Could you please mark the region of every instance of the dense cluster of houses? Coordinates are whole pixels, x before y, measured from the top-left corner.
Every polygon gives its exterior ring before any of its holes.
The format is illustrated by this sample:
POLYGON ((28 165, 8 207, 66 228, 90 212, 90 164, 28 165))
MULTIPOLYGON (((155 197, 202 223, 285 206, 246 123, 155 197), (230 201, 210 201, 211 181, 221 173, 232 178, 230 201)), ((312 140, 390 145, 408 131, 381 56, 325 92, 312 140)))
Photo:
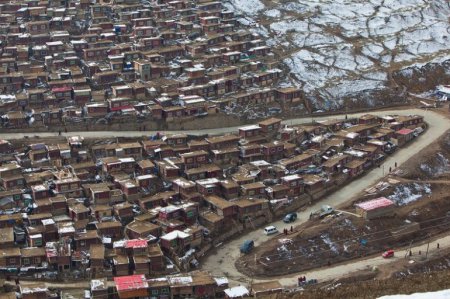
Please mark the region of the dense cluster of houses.
POLYGON ((60 125, 81 120, 129 117, 170 121, 176 118, 204 116, 231 105, 270 105, 275 102, 290 103, 300 101, 300 91, 296 88, 276 85, 282 73, 264 40, 241 25, 231 11, 226 10, 220 1, 160 1, 144 2, 136 0, 89 1, 81 0, 68 2, 31 0, 24 3, 20 1, 11 1, 0 4, 0 34, 1 40, 0 73, 0 118, 2 126, 12 128, 60 125))
POLYGON ((70 275, 95 279, 138 275, 157 277, 171 273, 177 269, 188 270, 198 266, 198 259, 213 242, 237 226, 262 219, 264 223, 271 221, 274 207, 280 202, 287 205, 306 195, 310 197, 339 182, 357 177, 374 165, 379 165, 385 155, 414 138, 424 125, 422 116, 385 116, 366 115, 353 119, 329 120, 306 125, 292 126, 283 125, 280 119, 271 118, 252 125, 239 128, 238 132, 218 136, 196 137, 183 134, 150 136, 146 139, 106 140, 86 140, 78 136, 64 138, 60 137, 44 143, 29 142, 13 144, 5 140, 0 141, 0 261, 0 271, 3 275, 54 271, 60 276, 70 275))

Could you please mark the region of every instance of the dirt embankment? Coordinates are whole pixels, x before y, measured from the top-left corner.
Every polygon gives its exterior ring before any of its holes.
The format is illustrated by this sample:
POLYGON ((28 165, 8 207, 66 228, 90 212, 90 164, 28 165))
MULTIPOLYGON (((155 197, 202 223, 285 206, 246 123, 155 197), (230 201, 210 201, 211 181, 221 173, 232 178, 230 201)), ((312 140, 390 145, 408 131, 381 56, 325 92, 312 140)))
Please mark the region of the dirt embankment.
POLYGON ((450 287, 450 269, 433 273, 421 273, 399 278, 391 278, 383 280, 372 280, 360 282, 353 282, 321 289, 308 289, 302 292, 295 293, 281 294, 277 296, 272 296, 271 299, 321 299, 325 298, 330 299, 338 299, 347 298, 345 299, 375 298, 386 295, 397 294, 409 294, 417 292, 426 292, 442 290, 450 287))
POLYGON ((411 162, 401 167, 404 173, 401 177, 409 179, 432 180, 450 180, 450 132, 448 132, 435 143, 431 144, 417 155, 411 162))
POLYGON ((402 88, 406 88, 410 92, 415 93, 419 93, 429 91, 435 89, 437 85, 445 84, 449 84, 450 80, 450 73, 446 71, 450 68, 450 59, 441 63, 428 63, 420 67, 416 66, 410 67, 400 70, 393 72, 392 77, 396 84, 402 88))

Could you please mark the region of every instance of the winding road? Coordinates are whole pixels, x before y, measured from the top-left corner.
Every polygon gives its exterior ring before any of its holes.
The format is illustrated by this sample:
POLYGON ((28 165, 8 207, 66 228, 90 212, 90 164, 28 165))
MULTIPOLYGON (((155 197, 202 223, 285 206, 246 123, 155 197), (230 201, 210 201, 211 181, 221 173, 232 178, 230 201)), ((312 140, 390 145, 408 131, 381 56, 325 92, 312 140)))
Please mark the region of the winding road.
MULTIPOLYGON (((206 257, 202 264, 202 269, 207 270, 218 276, 226 276, 230 279, 230 283, 235 285, 245 283, 263 281, 259 279, 252 279, 239 272, 234 265, 234 261, 240 256, 239 247, 245 240, 249 239, 254 240, 256 247, 271 238, 264 235, 261 228, 251 232, 224 244, 216 250, 215 254, 206 257)), ((400 115, 417 114, 423 115, 425 120, 429 126, 426 132, 407 147, 402 148, 386 159, 384 163, 386 169, 393 168, 396 161, 399 166, 436 140, 450 128, 450 122, 448 118, 435 112, 416 109, 400 111, 392 111, 372 112, 370 113, 379 115, 396 114, 400 115)), ((309 219, 310 213, 318 210, 323 204, 327 204, 336 207, 350 201, 355 195, 374 184, 384 176, 383 168, 374 168, 361 178, 354 181, 330 195, 303 211, 298 211, 298 219, 294 225, 300 225, 309 219)), ((307 272, 307 277, 323 280, 327 280, 343 276, 352 272, 364 269, 368 266, 375 266, 385 263, 392 262, 392 260, 386 260, 379 257, 369 259, 354 261, 344 265, 307 272)), ((297 274, 278 279, 284 286, 291 287, 296 284, 297 274)), ((273 223, 279 230, 286 226, 281 220, 273 223)), ((450 244, 450 236, 443 240, 439 240, 441 244, 450 244)), ((292 121, 294 125, 302 121, 298 119, 292 121)))
MULTIPOLYGON (((256 247, 270 238, 263 234, 262 230, 258 229, 222 245, 216 249, 216 253, 209 256, 202 262, 202 269, 209 271, 214 275, 228 277, 231 285, 261 281, 265 280, 252 279, 239 272, 234 265, 235 260, 240 256, 239 247, 244 240, 250 239, 254 240, 256 247)), ((429 126, 425 133, 408 146, 399 150, 385 160, 384 164, 386 169, 393 167, 396 162, 400 165, 412 157, 427 146, 436 140, 450 128, 450 122, 448 118, 435 112, 418 109, 406 109, 404 110, 371 111, 370 114, 381 115, 406 115, 417 114, 422 115, 429 126)), ((311 212, 318 210, 324 203, 336 207, 349 201, 357 194, 375 183, 384 176, 383 168, 374 168, 360 179, 354 181, 301 212, 298 212, 298 219, 295 224, 298 225, 307 221, 311 212)), ((375 257, 368 259, 353 261, 346 264, 314 270, 306 273, 307 277, 322 280, 330 280, 369 267, 391 262, 392 260, 387 260, 380 257, 375 257)), ((155 134, 155 131, 103 131, 97 132, 74 132, 62 133, 63 136, 82 136, 86 138, 140 137, 155 134)), ((236 132, 239 126, 204 130, 166 131, 160 133, 183 133, 195 135, 211 134, 211 135, 236 132)), ((44 137, 59 136, 54 132, 36 133, 0 133, 0 139, 20 139, 26 136, 35 136, 44 137)), ((298 274, 283 277, 279 279, 283 286, 291 287, 296 284, 298 274)), ((293 125, 311 122, 311 118, 297 118, 283 121, 284 124, 293 125)), ((437 240, 443 246, 450 245, 450 236, 437 240)), ((338 116, 314 117, 315 121, 338 118, 338 116)), ((282 229, 284 225, 281 221, 277 221, 272 224, 282 229)), ((365 113, 348 114, 348 117, 357 117, 365 113)))

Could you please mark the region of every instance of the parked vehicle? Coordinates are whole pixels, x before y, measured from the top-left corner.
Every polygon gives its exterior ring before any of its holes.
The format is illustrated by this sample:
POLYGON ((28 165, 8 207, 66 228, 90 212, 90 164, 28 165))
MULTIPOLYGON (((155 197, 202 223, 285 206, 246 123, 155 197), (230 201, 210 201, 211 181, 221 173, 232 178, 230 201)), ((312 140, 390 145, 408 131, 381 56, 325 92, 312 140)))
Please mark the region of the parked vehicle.
POLYGON ((334 213, 334 208, 330 207, 332 206, 327 205, 323 205, 321 208, 319 217, 322 218, 323 218, 333 213, 334 213))
POLYGON ((270 235, 273 234, 278 233, 278 231, 276 227, 274 226, 269 226, 265 228, 264 227, 264 232, 266 235, 270 235))
POLYGON ((394 250, 388 250, 386 251, 382 254, 383 259, 384 258, 389 258, 394 256, 394 250))
POLYGON ((252 240, 245 240, 243 244, 240 247, 240 252, 246 254, 250 252, 253 249, 254 245, 254 241, 252 240))
POLYGON ((283 218, 283 222, 285 223, 289 223, 294 222, 297 218, 297 213, 293 212, 295 213, 289 213, 283 218))

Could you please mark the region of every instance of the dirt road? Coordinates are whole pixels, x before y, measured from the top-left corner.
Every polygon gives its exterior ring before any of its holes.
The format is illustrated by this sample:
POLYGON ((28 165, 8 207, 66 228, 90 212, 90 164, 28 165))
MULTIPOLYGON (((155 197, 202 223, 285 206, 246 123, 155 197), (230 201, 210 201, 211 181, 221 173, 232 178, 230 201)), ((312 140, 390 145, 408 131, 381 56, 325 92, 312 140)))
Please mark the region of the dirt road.
MULTIPOLYGON (((204 260, 202 264, 202 269, 207 270, 216 275, 226 275, 234 284, 249 282, 250 278, 238 272, 234 265, 234 261, 240 256, 239 247, 244 241, 249 239, 254 240, 256 246, 257 246, 270 238, 263 234, 262 229, 258 229, 223 245, 219 248, 217 248, 216 253, 211 255, 204 260)), ((424 115, 426 121, 429 125, 428 131, 408 146, 399 150, 387 158, 384 164, 384 170, 388 171, 389 167, 394 168, 395 161, 400 165, 437 139, 446 131, 450 129, 450 121, 443 116, 433 112, 413 109, 399 112, 397 114, 419 114, 424 115)), ((362 178, 352 182, 346 186, 313 205, 302 212, 298 212, 298 219, 295 225, 298 225, 308 220, 310 213, 319 209, 323 204, 327 204, 336 207, 345 203, 352 199, 356 193, 357 194, 375 183, 385 175, 382 168, 374 168, 362 178)), ((360 269, 371 263, 378 263, 385 262, 380 259, 375 258, 372 262, 362 261, 356 262, 343 266, 339 266, 339 271, 320 270, 313 276, 330 278, 337 277, 360 269)), ((280 221, 273 222, 280 232, 286 227, 291 227, 280 221)), ((285 285, 289 285, 289 279, 285 278, 280 280, 285 285)), ((375 114, 390 114, 386 111, 375 114)))
MULTIPOLYGON (((405 254, 407 254, 407 249, 395 250, 395 256, 388 259, 383 258, 381 255, 372 258, 350 262, 346 264, 336 266, 326 267, 300 274, 305 276, 309 279, 317 279, 320 281, 326 281, 341 277, 350 273, 373 268, 380 265, 392 263, 400 260, 405 259, 405 254)), ((450 236, 446 236, 429 243, 429 255, 436 254, 441 250, 450 246, 450 236), (437 248, 437 243, 439 243, 440 249, 437 248)), ((410 248, 414 255, 410 258, 419 260, 425 256, 423 256, 427 249, 427 243, 410 248), (422 256, 418 255, 419 250, 422 251, 422 256)), ((297 283, 298 274, 283 277, 279 279, 281 284, 286 287, 295 287, 297 283)))
POLYGON ((83 289, 89 289, 90 287, 90 282, 85 280, 77 282, 45 282, 37 280, 26 280, 22 279, 21 281, 20 279, 20 284, 24 286, 30 285, 34 285, 38 283, 50 289, 72 289, 76 290, 83 289))
MULTIPOLYGON (((136 137, 147 136, 156 134, 156 131, 82 131, 80 132, 70 132, 66 133, 62 132, 62 136, 82 136, 86 138, 92 138, 101 137, 105 138, 122 137, 136 137)), ((443 120, 443 117, 434 112, 420 109, 406 109, 404 110, 393 110, 371 111, 368 113, 376 115, 387 115, 391 114, 402 115, 419 114, 424 116, 427 122, 430 122, 436 116, 443 120)), ((209 134, 214 135, 233 132, 236 132, 240 126, 228 127, 212 129, 198 130, 168 131, 158 131, 161 133, 182 133, 196 135, 200 135, 209 134)), ((25 136, 36 136, 45 137, 58 136, 58 132, 38 132, 34 133, 0 133, 0 139, 21 139, 25 136)), ((344 114, 340 116, 331 116, 317 117, 297 118, 283 121, 284 124, 291 125, 310 123, 312 120, 319 121, 336 118, 343 118, 344 114)), ((366 113, 356 113, 354 114, 348 114, 348 117, 357 117, 366 113)))

